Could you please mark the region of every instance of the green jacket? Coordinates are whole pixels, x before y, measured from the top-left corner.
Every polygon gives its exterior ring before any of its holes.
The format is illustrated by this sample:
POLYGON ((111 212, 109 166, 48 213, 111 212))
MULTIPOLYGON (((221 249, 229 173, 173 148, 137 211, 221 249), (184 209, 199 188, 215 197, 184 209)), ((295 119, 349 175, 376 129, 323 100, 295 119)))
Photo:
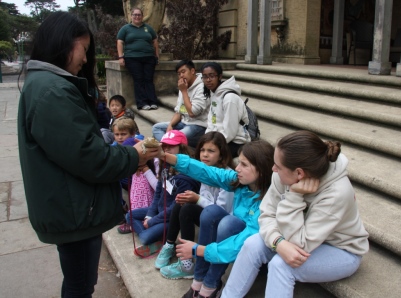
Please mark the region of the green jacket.
POLYGON ((40 240, 46 243, 59 244, 83 240, 100 234, 114 227, 123 217, 119 179, 128 177, 136 171, 138 163, 138 154, 134 148, 122 146, 110 146, 105 143, 96 120, 95 106, 88 94, 86 79, 78 78, 51 64, 32 60, 28 64, 28 72, 20 98, 18 117, 18 135, 20 159, 30 221, 40 240))

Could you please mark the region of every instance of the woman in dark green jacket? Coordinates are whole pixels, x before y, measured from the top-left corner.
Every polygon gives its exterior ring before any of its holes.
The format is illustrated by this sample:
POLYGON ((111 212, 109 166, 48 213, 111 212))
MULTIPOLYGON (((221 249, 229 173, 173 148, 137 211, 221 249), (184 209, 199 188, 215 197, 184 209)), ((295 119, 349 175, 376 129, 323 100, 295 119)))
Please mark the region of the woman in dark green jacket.
POLYGON ((19 152, 30 221, 40 240, 46 243, 56 244, 64 277, 62 288, 62 297, 91 297, 97 280, 97 272, 102 240, 101 234, 110 229, 124 218, 119 193, 120 189, 119 180, 135 173, 139 164, 143 164, 157 154, 157 149, 150 149, 143 155, 140 142, 133 147, 109 146, 104 141, 97 123, 94 100, 88 93, 88 82, 93 83, 93 68, 95 60, 95 48, 92 34, 86 24, 75 16, 65 12, 58 12, 51 15, 41 24, 34 38, 31 59, 27 65, 28 72, 20 98, 18 121, 19 152))

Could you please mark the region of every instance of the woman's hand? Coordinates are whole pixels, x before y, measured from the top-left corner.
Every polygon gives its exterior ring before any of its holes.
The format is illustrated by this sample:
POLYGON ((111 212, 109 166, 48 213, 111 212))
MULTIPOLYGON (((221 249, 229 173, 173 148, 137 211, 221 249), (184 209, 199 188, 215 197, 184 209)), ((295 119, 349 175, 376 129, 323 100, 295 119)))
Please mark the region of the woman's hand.
POLYGON ((192 248, 195 244, 195 242, 190 241, 179 238, 180 244, 176 246, 176 256, 181 259, 183 260, 190 259, 193 257, 192 254, 192 248))
POLYGON ((188 190, 183 193, 177 194, 176 198, 175 199, 176 203, 183 205, 183 204, 188 203, 197 203, 197 200, 198 202, 200 195, 192 191, 191 191, 188 190))
POLYGON ((291 185, 290 187, 290 191, 302 194, 308 194, 316 192, 319 186, 320 182, 320 180, 316 178, 303 178, 297 183, 291 185))
POLYGON ((125 66, 125 62, 124 58, 120 58, 122 59, 119 59, 119 62, 120 66, 125 66))
POLYGON ((283 240, 277 246, 276 250, 277 252, 288 265, 294 268, 296 268, 302 265, 307 260, 310 255, 309 253, 305 252, 305 251, 289 241, 283 240))
POLYGON ((138 153, 139 161, 138 166, 142 166, 146 164, 147 161, 156 157, 158 157, 161 147, 153 148, 146 148, 146 152, 144 154, 143 149, 144 148, 143 145, 144 141, 141 141, 137 143, 133 146, 137 151, 138 153))

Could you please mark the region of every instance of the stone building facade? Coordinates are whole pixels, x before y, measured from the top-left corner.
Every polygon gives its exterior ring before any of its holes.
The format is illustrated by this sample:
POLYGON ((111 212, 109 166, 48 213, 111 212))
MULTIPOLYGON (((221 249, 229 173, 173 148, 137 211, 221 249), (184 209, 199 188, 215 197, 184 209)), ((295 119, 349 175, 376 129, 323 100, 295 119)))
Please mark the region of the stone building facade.
MULTIPOLYGON (((364 21, 373 25, 374 37, 371 49, 356 49, 355 55, 357 64, 364 65, 368 64, 373 74, 388 74, 392 64, 400 63, 401 23, 401 0, 392 0, 231 0, 222 7, 219 14, 220 24, 219 33, 232 29, 232 38, 228 48, 220 51, 220 57, 231 59, 244 59, 249 63, 258 63, 258 55, 260 64, 268 64, 272 61, 303 64, 319 64, 323 63, 342 64, 354 64, 353 57, 350 53, 351 35, 350 24, 354 21, 364 21)), ((401 71, 400 65, 397 70, 401 71)))

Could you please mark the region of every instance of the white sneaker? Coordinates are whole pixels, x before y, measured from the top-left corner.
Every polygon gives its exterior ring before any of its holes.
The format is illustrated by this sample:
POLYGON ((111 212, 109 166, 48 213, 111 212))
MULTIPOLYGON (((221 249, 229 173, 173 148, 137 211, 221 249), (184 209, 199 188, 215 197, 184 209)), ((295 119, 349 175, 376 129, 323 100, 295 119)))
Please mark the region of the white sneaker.
POLYGON ((143 106, 141 109, 144 110, 149 110, 152 108, 148 105, 143 106))

